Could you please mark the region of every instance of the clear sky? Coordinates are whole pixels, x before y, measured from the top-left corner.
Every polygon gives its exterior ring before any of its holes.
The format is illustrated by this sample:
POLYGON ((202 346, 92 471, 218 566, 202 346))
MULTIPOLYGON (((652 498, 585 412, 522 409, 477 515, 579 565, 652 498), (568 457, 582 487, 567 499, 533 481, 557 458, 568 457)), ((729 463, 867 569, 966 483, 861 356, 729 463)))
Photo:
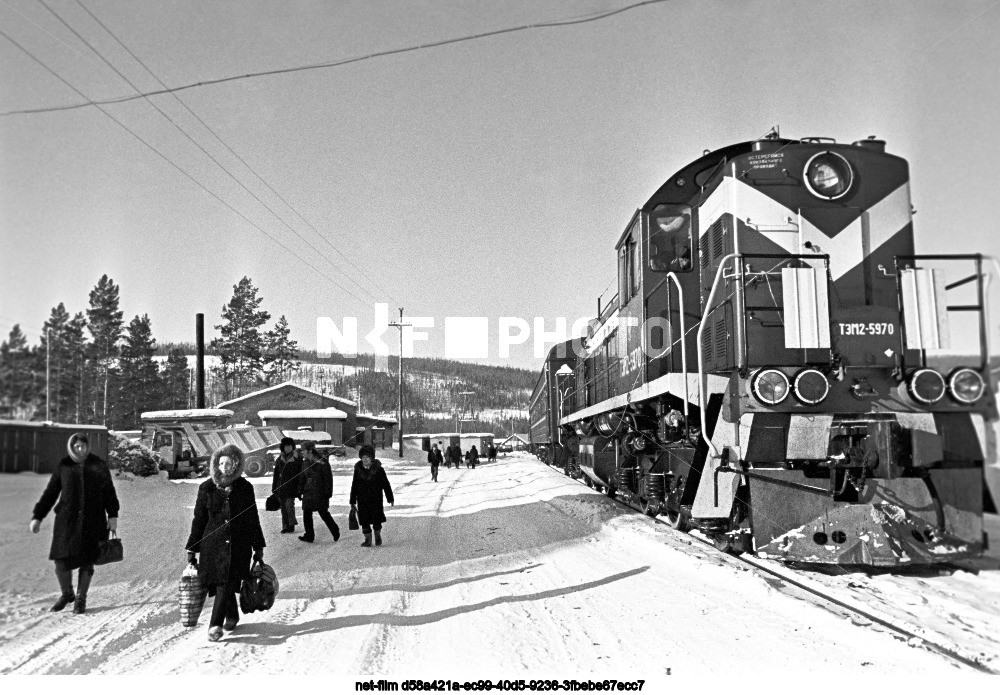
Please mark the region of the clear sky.
MULTIPOLYGON (((417 343, 417 355, 442 356, 445 316, 488 316, 494 339, 499 316, 575 319, 595 313, 597 298, 615 278, 614 244, 634 210, 674 171, 706 150, 762 136, 777 124, 783 137, 828 136, 846 143, 875 134, 910 164, 918 253, 1000 252, 997 218, 1000 82, 1000 5, 998 0, 790 2, 715 2, 684 0, 646 4, 596 21, 507 32, 328 67, 231 81, 179 91, 175 94, 294 209, 283 203, 170 94, 149 98, 282 219, 282 223, 143 99, 105 106, 105 110, 241 214, 235 213, 95 107, 0 117, 0 332, 19 322, 34 343, 53 305, 84 311, 89 291, 104 272, 120 284, 125 319, 147 312, 158 340, 192 341, 198 311, 213 326, 241 276, 251 276, 273 316, 285 314, 301 347, 315 348, 317 316, 358 316, 363 334, 372 327, 376 301, 436 320, 429 343, 417 343)), ((0 0, 0 30, 92 100, 136 95, 46 5, 143 91, 161 86, 93 17, 170 87, 258 72, 327 63, 551 21, 582 19, 635 4, 638 0, 358 0, 339 2, 197 2, 193 0, 0 0)), ((0 112, 78 104, 82 98, 11 42, 0 36, 0 112)), ((527 344, 512 351, 512 365, 537 368, 527 344)), ((994 282, 990 298, 1000 302, 1000 282, 994 282)), ((490 362, 500 363, 493 340, 490 362)), ((992 344, 1000 345, 995 317, 992 344)))

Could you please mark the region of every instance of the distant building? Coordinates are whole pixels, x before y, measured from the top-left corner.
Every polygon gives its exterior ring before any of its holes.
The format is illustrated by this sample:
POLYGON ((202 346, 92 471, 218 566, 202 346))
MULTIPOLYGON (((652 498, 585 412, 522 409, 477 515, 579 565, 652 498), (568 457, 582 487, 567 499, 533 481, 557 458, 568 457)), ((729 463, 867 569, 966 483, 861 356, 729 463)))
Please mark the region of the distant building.
POLYGON ((91 452, 105 460, 108 456, 109 437, 107 428, 102 426, 43 422, 11 421, 0 421, 0 472, 11 473, 26 471, 47 474, 55 470, 61 460, 68 455, 67 444, 71 435, 78 432, 87 434, 91 452))
POLYGON ((347 446, 359 447, 363 444, 369 444, 377 448, 392 448, 395 438, 395 429, 398 425, 396 418, 383 416, 377 416, 369 414, 356 414, 355 436, 347 446))
POLYGON ((344 431, 343 424, 347 417, 347 413, 337 408, 330 407, 323 409, 264 410, 258 411, 258 416, 265 426, 277 426, 283 430, 297 430, 308 427, 312 432, 318 432, 329 433, 333 445, 342 445, 344 441, 344 431))
POLYGON ((263 426, 259 413, 263 411, 292 411, 336 409, 344 414, 344 419, 340 420, 342 434, 355 432, 358 425, 356 418, 357 405, 354 401, 330 394, 326 394, 289 382, 270 387, 218 404, 216 408, 232 410, 234 414, 232 422, 237 423, 248 423, 255 426, 263 426))

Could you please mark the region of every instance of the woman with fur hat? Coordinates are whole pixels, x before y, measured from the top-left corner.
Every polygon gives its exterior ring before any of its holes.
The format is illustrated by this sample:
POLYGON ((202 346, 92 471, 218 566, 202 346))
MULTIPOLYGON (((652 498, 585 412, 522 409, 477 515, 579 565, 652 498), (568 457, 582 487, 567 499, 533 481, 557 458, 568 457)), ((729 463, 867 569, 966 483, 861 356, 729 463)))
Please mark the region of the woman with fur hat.
POLYGON ((275 462, 273 472, 272 493, 277 495, 281 501, 282 528, 281 533, 290 533, 294 532, 297 521, 295 513, 295 499, 299 495, 301 466, 299 458, 295 453, 295 440, 289 437, 283 437, 280 443, 280 453, 275 462))
POLYGON ((390 505, 394 507, 394 497, 388 479, 380 461, 375 458, 375 449, 370 445, 363 445, 359 451, 360 459, 355 466, 349 501, 351 508, 355 511, 365 539, 361 546, 372 547, 372 529, 374 528, 375 545, 379 547, 382 543, 381 531, 382 525, 386 520, 383 508, 383 492, 390 505))
POLYGON ((225 630, 233 630, 239 620, 238 595, 242 580, 250 578, 251 560, 262 562, 265 543, 259 518, 253 486, 242 475, 244 467, 244 454, 236 445, 228 444, 215 451, 210 458, 210 478, 199 486, 190 535, 187 542, 188 561, 195 564, 197 552, 201 554, 201 562, 198 568, 199 576, 208 587, 208 594, 215 597, 209 628, 209 641, 218 641, 225 630))
POLYGON ((332 496, 332 473, 329 461, 316 455, 314 442, 306 442, 302 444, 303 456, 300 492, 301 496, 305 530, 305 535, 299 536, 300 540, 311 543, 315 540, 312 513, 316 511, 330 531, 335 542, 339 540, 340 534, 339 528, 329 512, 329 501, 332 496))
POLYGON ((74 613, 85 614, 87 593, 94 573, 94 561, 99 553, 101 541, 107 540, 109 531, 117 531, 117 519, 120 506, 107 463, 91 452, 87 434, 77 433, 70 437, 67 444, 68 456, 64 457, 52 474, 45 490, 34 508, 29 528, 32 533, 38 533, 43 519, 54 506, 56 515, 49 558, 55 562, 55 571, 62 593, 50 611, 60 611, 70 603, 74 602, 74 613), (79 568, 77 592, 73 591, 72 570, 79 568))

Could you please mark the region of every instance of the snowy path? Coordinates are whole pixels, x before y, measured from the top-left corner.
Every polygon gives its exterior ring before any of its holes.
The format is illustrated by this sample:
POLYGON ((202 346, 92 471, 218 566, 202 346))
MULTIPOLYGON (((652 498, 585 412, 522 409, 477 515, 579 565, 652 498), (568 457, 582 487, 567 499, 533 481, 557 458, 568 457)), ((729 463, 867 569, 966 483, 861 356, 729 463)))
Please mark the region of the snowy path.
MULTIPOLYGON (((197 481, 176 484, 150 479, 118 482, 127 562, 98 569, 86 616, 45 613, 57 590, 47 555, 51 518, 35 538, 25 531, 32 504, 44 485, 44 477, 24 474, 0 478, 0 549, 12 567, 0 580, 0 673, 259 674, 366 674, 425 679, 578 677, 639 678, 676 674, 729 673, 782 674, 787 672, 949 674, 967 669, 856 619, 618 505, 527 456, 515 456, 471 470, 441 468, 438 484, 430 481, 426 466, 395 462, 387 464, 398 504, 388 511, 383 548, 360 548, 360 533, 345 530, 350 463, 336 467, 333 513, 345 532, 336 545, 320 524, 313 546, 279 533, 279 515, 261 511, 268 544, 266 560, 276 568, 282 587, 272 611, 244 616, 238 628, 217 644, 206 642, 208 606, 196 628, 183 628, 178 620, 176 589, 197 481)), ((856 585, 900 605, 928 605, 927 596, 951 594, 955 604, 942 608, 973 633, 999 633, 996 601, 968 597, 1000 588, 996 573, 958 574, 949 578, 854 577, 856 585)), ((255 482, 261 507, 269 488, 261 479, 255 482)), ((846 588, 847 578, 821 578, 846 588)), ((981 637, 983 650, 997 643, 981 637)))

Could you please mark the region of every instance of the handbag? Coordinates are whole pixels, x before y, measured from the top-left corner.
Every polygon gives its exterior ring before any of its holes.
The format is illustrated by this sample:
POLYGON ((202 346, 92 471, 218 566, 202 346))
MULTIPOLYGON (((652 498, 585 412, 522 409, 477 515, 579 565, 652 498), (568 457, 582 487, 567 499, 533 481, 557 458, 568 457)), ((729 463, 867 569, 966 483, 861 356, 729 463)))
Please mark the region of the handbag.
POLYGON ((281 506, 281 500, 277 494, 272 494, 265 500, 265 511, 276 511, 280 510, 281 506))
POLYGON ((352 507, 350 510, 349 514, 348 529, 354 531, 359 530, 360 527, 357 516, 356 509, 352 507))
POLYGON ((110 539, 99 541, 99 553, 93 564, 98 565, 102 565, 115 562, 119 562, 123 560, 123 547, 122 542, 117 536, 116 531, 112 531, 110 539))
POLYGON ((192 627, 196 625, 207 597, 207 587, 199 576, 196 564, 189 564, 182 573, 178 588, 178 594, 181 622, 184 627, 192 627))
POLYGON ((274 569, 262 562, 255 562, 251 569, 251 577, 242 581, 239 601, 242 612, 246 614, 259 610, 264 612, 273 606, 278 589, 278 582, 274 569))

